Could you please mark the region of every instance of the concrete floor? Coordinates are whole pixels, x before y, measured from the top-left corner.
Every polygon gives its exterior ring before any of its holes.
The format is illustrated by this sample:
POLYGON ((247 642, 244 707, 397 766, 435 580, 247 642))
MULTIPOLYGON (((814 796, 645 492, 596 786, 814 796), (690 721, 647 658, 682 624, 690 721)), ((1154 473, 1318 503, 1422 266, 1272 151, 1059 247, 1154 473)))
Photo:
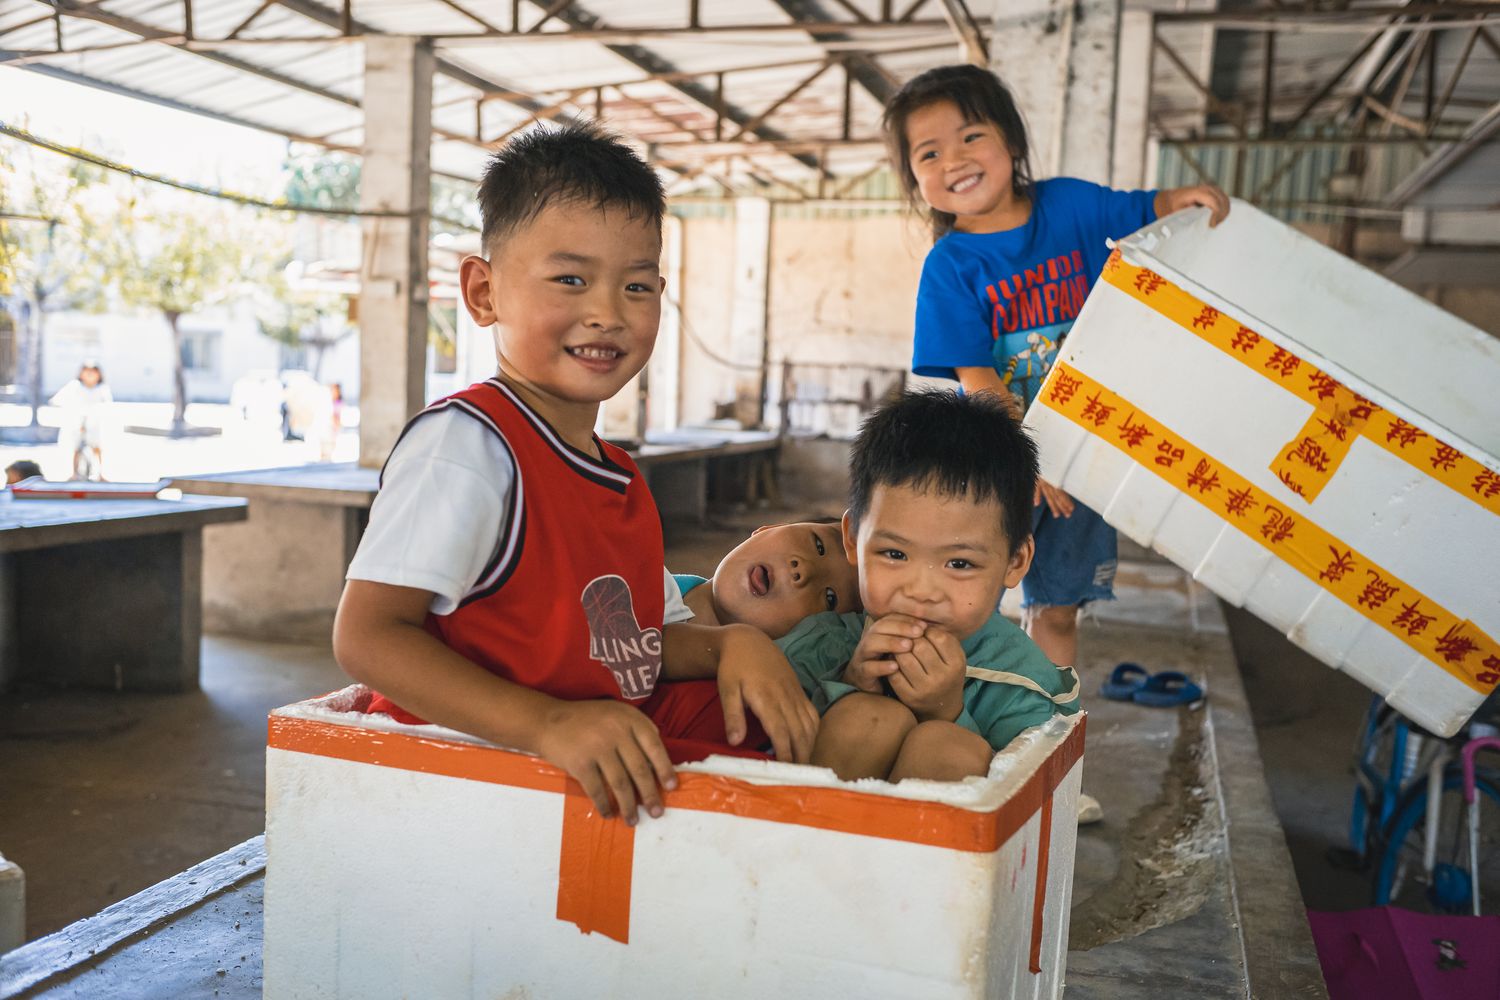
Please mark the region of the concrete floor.
MULTIPOLYGON (((1091 717, 1083 787, 1104 803, 1106 821, 1080 832, 1067 995, 1087 998, 1244 997, 1247 966, 1257 962, 1252 930, 1273 943, 1289 932, 1296 943, 1301 909, 1291 882, 1271 901, 1251 899, 1258 821, 1270 822, 1269 856, 1285 874, 1285 852, 1262 793, 1259 817, 1241 815, 1236 837, 1240 859, 1228 849, 1224 817, 1248 800, 1236 786, 1262 789, 1253 742, 1232 744, 1236 725, 1249 734, 1249 721, 1218 603, 1175 569, 1139 554, 1121 570, 1121 602, 1102 606, 1084 629, 1080 663, 1091 717), (1098 683, 1123 658, 1157 669, 1176 666, 1210 681, 1208 710, 1154 710, 1097 699, 1098 683)), ((206 638, 202 693, 174 697, 33 691, 0 699, 0 757, 7 765, 0 791, 0 846, 28 872, 28 936, 45 935, 261 832, 266 711, 344 684, 327 648, 206 638)), ((1345 762, 1365 696, 1346 677, 1289 656, 1283 640, 1231 618, 1277 807, 1287 821, 1301 887, 1315 905, 1335 909, 1341 890, 1354 906, 1363 900, 1320 856, 1341 837, 1350 786, 1345 762)), ((828 511, 810 510, 726 517, 717 528, 679 528, 669 535, 668 560, 677 571, 710 573, 719 556, 757 524, 828 511)), ((258 919, 202 967, 203 982, 258 993, 258 919), (229 950, 254 955, 243 964, 229 950)), ((258 879, 196 911, 199 922, 241 907, 258 917, 258 879)), ((1277 959, 1292 966, 1300 996, 1318 995, 1307 953, 1288 955, 1280 943, 1277 959)), ((156 936, 131 948, 145 964, 159 962, 165 946, 156 936)), ((73 979, 44 995, 78 995, 86 980, 73 979)), ((1256 996, 1295 995, 1269 989, 1256 996)))

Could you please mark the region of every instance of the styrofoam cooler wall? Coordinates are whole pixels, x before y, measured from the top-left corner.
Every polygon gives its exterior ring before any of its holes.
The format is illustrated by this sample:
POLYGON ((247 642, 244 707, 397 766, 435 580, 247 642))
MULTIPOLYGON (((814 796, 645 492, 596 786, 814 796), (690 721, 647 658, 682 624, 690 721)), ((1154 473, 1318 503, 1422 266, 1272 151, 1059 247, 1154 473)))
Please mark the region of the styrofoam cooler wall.
POLYGON ((1092 507, 1127 535, 1167 556, 1226 600, 1264 618, 1313 655, 1361 680, 1415 721, 1445 735, 1457 730, 1500 677, 1500 407, 1500 342, 1237 200, 1226 222, 1210 231, 1202 208, 1178 213, 1122 240, 1090 295, 1026 421, 1040 444, 1043 476, 1092 507))
POLYGON ((1058 998, 1063 992, 1084 717, 1059 718, 1024 735, 996 758, 988 778, 959 783, 840 783, 825 769, 727 758, 686 766, 660 820, 643 816, 637 829, 598 817, 575 783, 537 759, 492 747, 434 726, 410 727, 340 709, 356 705, 357 689, 273 712, 268 753, 264 985, 267 998, 337 997, 722 998, 1058 998))

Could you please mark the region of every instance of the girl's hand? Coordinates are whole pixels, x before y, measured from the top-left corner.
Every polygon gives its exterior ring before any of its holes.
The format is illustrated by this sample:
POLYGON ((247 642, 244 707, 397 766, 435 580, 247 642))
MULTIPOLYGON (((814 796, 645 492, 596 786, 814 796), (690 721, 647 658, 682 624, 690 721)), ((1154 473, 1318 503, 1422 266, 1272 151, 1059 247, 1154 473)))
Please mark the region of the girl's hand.
POLYGON ((1050 511, 1054 517, 1070 517, 1075 507, 1075 502, 1069 495, 1058 487, 1038 478, 1034 499, 1034 506, 1039 506, 1045 501, 1050 511))
POLYGON ((882 694, 881 680, 895 673, 898 669, 895 656, 912 651, 915 640, 922 636, 927 627, 924 621, 905 615, 893 613, 878 619, 867 620, 861 639, 844 671, 843 681, 860 690, 874 694, 882 694))
POLYGON ((1230 208, 1229 198, 1223 190, 1213 184, 1203 184, 1194 186, 1163 190, 1157 193, 1154 206, 1157 216, 1161 217, 1186 208, 1196 206, 1208 207, 1211 211, 1209 226, 1214 227, 1226 218, 1230 208))

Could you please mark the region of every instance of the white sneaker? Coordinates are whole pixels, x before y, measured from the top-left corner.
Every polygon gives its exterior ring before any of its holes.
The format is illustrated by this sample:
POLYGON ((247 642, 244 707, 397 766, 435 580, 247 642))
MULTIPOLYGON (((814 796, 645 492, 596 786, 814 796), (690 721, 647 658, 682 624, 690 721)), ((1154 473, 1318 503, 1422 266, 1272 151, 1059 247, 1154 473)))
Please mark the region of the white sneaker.
POLYGON ((1077 803, 1077 822, 1079 826, 1088 825, 1102 821, 1104 814, 1101 806, 1097 799, 1089 795, 1080 792, 1077 803))

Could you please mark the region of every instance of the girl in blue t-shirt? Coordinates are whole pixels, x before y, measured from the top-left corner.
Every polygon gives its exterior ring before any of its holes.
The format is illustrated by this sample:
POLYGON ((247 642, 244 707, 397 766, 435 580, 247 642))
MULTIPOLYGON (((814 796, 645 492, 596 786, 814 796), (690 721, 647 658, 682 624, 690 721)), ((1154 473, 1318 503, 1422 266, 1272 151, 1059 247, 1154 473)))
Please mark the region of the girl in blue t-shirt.
MULTIPOLYGON (((1032 180, 1024 122, 1012 96, 993 73, 972 65, 931 69, 908 82, 888 103, 883 122, 892 159, 909 197, 929 217, 936 242, 924 263, 918 294, 912 367, 915 374, 958 379, 966 392, 991 391, 1007 401, 1018 420, 1035 395, 1107 257, 1106 239, 1123 237, 1163 215, 1195 204, 1210 207, 1215 225, 1229 212, 1228 196, 1212 185, 1157 191, 1117 191, 1074 178, 1032 180)), ((1112 598, 1117 555, 1115 532, 1099 516, 1050 483, 1041 482, 1032 519, 1037 553, 1022 586, 1027 631, 1055 664, 1075 665, 1078 608, 1089 601, 1112 598)))

